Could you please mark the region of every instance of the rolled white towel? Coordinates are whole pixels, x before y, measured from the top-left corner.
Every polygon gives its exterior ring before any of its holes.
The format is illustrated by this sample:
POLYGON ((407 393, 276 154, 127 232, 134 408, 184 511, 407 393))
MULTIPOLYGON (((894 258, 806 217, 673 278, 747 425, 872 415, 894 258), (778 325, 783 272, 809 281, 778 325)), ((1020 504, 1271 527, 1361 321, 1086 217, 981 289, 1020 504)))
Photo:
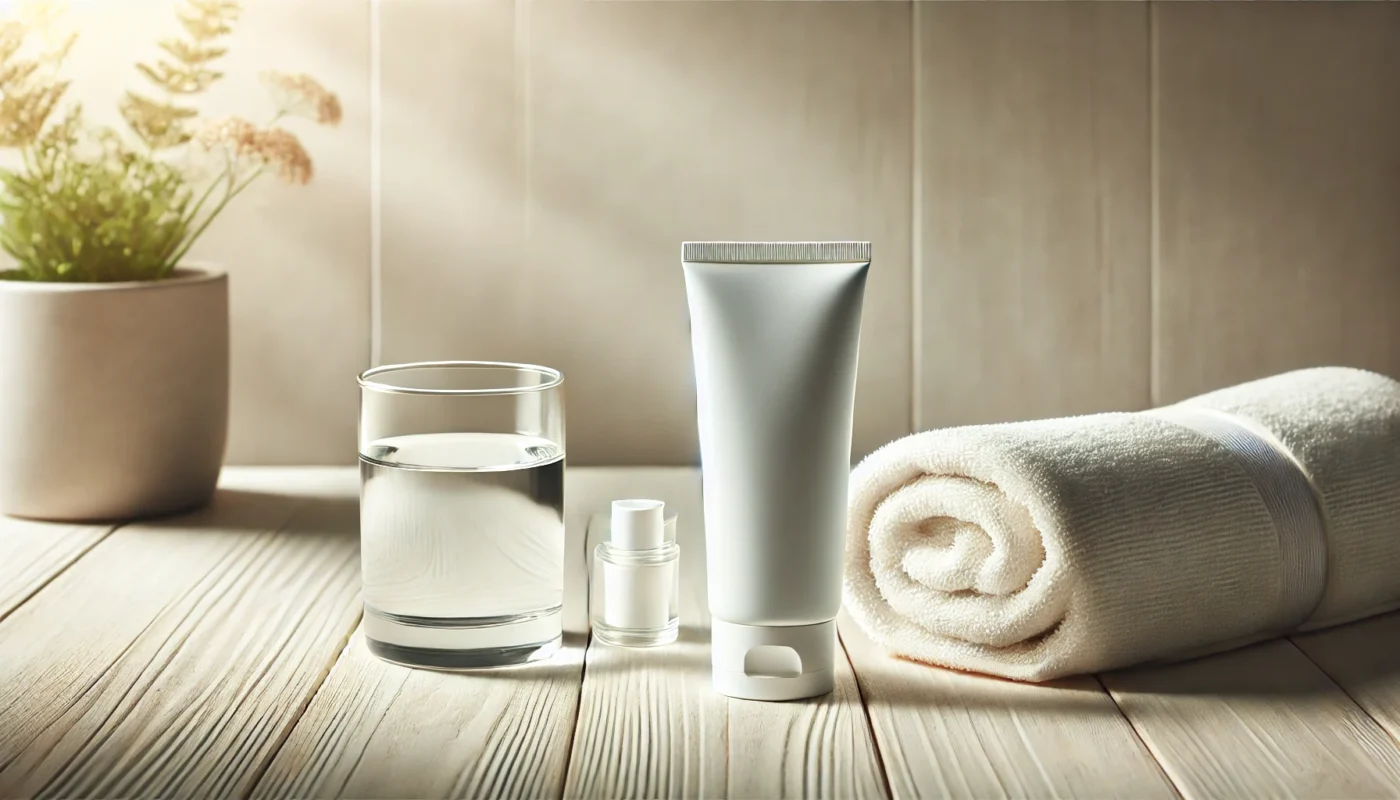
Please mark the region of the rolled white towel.
POLYGON ((852 473, 845 587, 846 608, 871 636, 893 652, 930 663, 1032 681, 1220 650, 1293 630, 1319 628, 1400 607, 1400 383, 1376 374, 1342 367, 1298 371, 1225 389, 1158 410, 939 430, 908 436, 873 453, 852 473))

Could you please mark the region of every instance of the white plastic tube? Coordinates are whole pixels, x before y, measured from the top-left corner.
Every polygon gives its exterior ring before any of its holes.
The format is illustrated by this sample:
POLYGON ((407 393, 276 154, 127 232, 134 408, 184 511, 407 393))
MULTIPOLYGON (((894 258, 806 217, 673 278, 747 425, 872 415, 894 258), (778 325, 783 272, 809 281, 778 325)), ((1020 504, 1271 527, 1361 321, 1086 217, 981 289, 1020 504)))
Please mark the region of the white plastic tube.
POLYGON ((871 251, 870 243, 714 243, 684 243, 682 255, 691 320, 702 463, 714 688, 723 695, 758 700, 787 700, 824 694, 834 688, 836 617, 840 607, 846 507, 861 310, 871 251))

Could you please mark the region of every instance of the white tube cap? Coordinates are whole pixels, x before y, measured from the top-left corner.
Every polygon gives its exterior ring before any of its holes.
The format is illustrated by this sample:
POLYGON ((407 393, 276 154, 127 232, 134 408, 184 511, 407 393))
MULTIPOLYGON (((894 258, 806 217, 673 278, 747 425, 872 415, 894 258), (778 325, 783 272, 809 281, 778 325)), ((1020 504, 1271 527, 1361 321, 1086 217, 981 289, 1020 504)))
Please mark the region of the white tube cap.
POLYGON ((785 701, 817 696, 831 692, 834 688, 835 654, 837 643, 836 620, 802 626, 759 626, 743 625, 711 618, 712 678, 714 689, 721 694, 736 698, 767 701, 785 701))
POLYGON ((646 499, 628 499, 612 501, 609 543, 618 550, 651 550, 659 548, 664 544, 664 503, 658 500, 646 499))

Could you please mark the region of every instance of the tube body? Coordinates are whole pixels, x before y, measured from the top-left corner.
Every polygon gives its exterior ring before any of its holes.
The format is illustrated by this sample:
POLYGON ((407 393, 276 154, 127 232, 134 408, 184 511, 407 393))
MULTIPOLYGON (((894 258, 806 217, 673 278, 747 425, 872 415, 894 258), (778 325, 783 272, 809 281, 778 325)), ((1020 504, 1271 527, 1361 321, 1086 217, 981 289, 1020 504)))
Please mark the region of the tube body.
MULTIPOLYGON (((713 620, 716 687, 727 694, 754 697, 742 688, 732 692, 720 686, 722 669, 739 670, 742 679, 795 677, 831 661, 829 655, 803 650, 811 641, 835 642, 834 619, 840 609, 848 484, 861 309, 870 256, 869 243, 687 243, 683 248, 683 264, 691 319, 703 477, 709 605, 713 620), (795 630, 739 631, 733 627, 793 628, 820 624, 830 628, 804 636, 795 630)), ((774 700, 794 696, 776 684, 759 682, 774 700)))

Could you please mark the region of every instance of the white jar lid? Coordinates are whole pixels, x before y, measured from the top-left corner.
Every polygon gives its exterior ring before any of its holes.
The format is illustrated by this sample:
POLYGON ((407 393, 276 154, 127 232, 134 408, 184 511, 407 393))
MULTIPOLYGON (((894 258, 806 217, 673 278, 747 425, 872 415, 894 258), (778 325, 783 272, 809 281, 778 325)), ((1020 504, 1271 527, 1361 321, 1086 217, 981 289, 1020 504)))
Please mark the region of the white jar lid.
POLYGON ((661 547, 664 542, 664 502, 651 499, 625 499, 613 501, 611 515, 610 546, 617 550, 653 550, 661 547))

